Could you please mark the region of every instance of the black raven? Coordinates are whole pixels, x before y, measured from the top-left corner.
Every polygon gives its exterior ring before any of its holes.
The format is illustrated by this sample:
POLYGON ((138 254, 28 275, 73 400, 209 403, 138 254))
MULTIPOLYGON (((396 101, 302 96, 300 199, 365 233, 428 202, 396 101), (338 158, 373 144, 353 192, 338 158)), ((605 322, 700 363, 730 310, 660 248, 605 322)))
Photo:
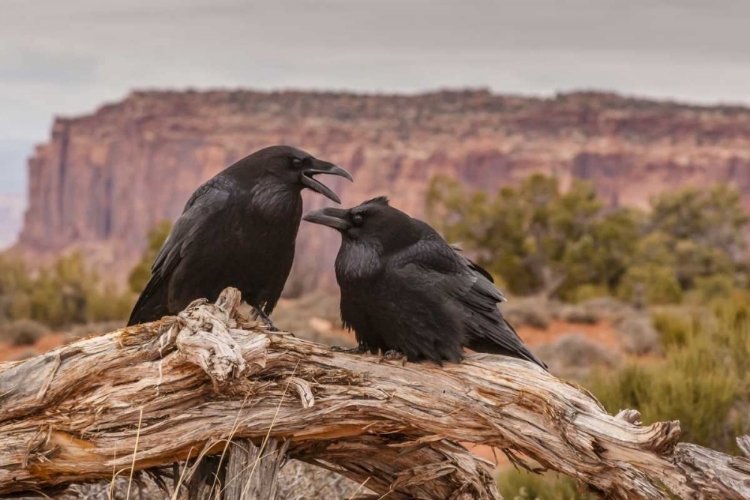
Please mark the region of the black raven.
POLYGON ((462 255, 427 224, 391 207, 386 197, 378 197, 351 209, 326 208, 308 213, 303 220, 334 228, 342 234, 342 242, 335 264, 336 277, 341 290, 341 315, 345 328, 354 329, 360 352, 394 351, 405 355, 409 361, 429 360, 439 364, 446 360, 456 362, 462 359, 462 346, 475 351, 502 354, 531 361, 546 369, 546 365, 527 349, 515 331, 504 319, 496 304, 505 300, 488 272, 462 255))
POLYGON ((258 151, 233 164, 199 187, 190 198, 153 263, 151 277, 132 311, 128 325, 150 322, 169 314, 176 314, 197 298, 215 300, 224 288, 231 286, 239 289, 245 301, 256 308, 265 321, 278 301, 293 262, 296 238, 302 214, 302 189, 309 188, 340 204, 339 198, 329 188, 312 177, 317 174, 331 174, 353 180, 347 171, 331 163, 317 159, 305 152, 289 146, 272 146, 258 151))

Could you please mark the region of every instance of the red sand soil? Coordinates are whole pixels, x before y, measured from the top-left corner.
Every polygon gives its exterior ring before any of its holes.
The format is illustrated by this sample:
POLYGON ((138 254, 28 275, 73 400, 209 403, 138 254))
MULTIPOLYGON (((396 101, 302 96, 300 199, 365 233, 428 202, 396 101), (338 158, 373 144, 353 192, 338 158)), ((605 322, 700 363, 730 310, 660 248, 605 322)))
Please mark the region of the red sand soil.
POLYGON ((0 342, 0 361, 12 361, 35 355, 41 354, 65 344, 66 334, 62 333, 52 333, 46 335, 41 338, 33 345, 21 346, 12 346, 5 342, 0 342))
POLYGON ((572 333, 578 333, 595 342, 602 345, 616 350, 620 349, 620 342, 619 337, 615 329, 611 323, 604 321, 599 322, 595 324, 577 324, 561 321, 553 321, 549 324, 547 329, 541 329, 523 325, 516 328, 519 335, 526 344, 532 346, 554 342, 561 336, 572 333))

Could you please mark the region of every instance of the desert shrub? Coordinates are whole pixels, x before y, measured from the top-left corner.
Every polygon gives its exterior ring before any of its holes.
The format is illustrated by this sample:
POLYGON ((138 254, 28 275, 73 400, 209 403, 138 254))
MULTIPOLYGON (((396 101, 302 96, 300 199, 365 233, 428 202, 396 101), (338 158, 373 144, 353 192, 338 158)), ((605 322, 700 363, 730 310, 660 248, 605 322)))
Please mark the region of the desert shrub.
POLYGON ((54 278, 51 271, 45 268, 39 272, 30 289, 29 294, 30 312, 29 317, 35 320, 51 326, 59 326, 67 320, 59 285, 54 278))
POLYGON ((8 256, 0 255, 0 323, 10 321, 28 316, 29 305, 28 298, 28 291, 30 284, 30 280, 28 272, 24 263, 19 259, 8 256))
POLYGON ((581 324, 596 324, 600 319, 599 315, 596 310, 585 305, 575 304, 577 305, 564 305, 558 308, 555 313, 556 318, 570 323, 581 324))
POLYGON ((30 273, 22 263, 0 256, 0 322, 22 319, 30 319, 52 327, 58 327, 95 321, 103 321, 127 318, 135 298, 130 292, 121 292, 111 284, 103 284, 97 274, 87 269, 83 257, 79 252, 60 256, 51 266, 30 273))
POLYGON ((49 269, 42 269, 32 281, 29 290, 30 318, 55 327, 74 324, 80 324, 92 321, 101 321, 127 318, 134 299, 131 294, 118 292, 114 286, 101 283, 96 273, 87 270, 82 256, 79 252, 60 257, 49 269))
POLYGON ((742 250, 745 246, 744 233, 748 218, 741 204, 739 192, 726 186, 719 185, 707 189, 687 188, 663 194, 652 200, 652 211, 642 237, 636 246, 630 267, 618 289, 620 296, 633 300, 638 287, 642 287, 645 301, 650 304, 676 303, 680 301, 684 292, 698 301, 705 300, 728 293, 739 278, 742 270, 742 250))
POLYGON ((31 308, 31 304, 28 290, 14 290, 5 294, 0 295, 0 324, 17 319, 30 317, 31 308))
POLYGON ((611 414, 628 407, 640 410, 643 423, 649 424, 657 421, 680 420, 682 440, 724 450, 734 449, 730 429, 735 428, 734 422, 730 422, 730 411, 737 400, 739 387, 736 378, 716 371, 706 361, 706 352, 687 350, 668 363, 652 365, 639 365, 634 363, 609 375, 599 373, 588 386, 611 414))
POLYGON ((642 312, 635 312, 624 316, 615 323, 615 327, 620 335, 623 348, 627 353, 635 355, 643 355, 657 352, 659 348, 659 332, 654 327, 650 315, 642 312))
POLYGON ((151 268, 154 261, 170 232, 172 227, 172 222, 168 221, 162 221, 155 225, 150 231, 147 237, 147 247, 143 254, 141 259, 132 270, 129 276, 129 284, 130 288, 133 293, 140 293, 148 282, 151 276, 151 268))
POLYGON ((666 304, 679 303, 683 296, 683 291, 674 271, 671 267, 652 264, 644 264, 630 267, 625 274, 617 290, 618 296, 623 300, 640 305, 666 304))
POLYGON ((449 240, 464 242, 476 256, 478 263, 503 279, 511 293, 523 295, 550 293, 566 297, 575 294, 581 284, 591 284, 607 286, 624 272, 638 233, 638 216, 630 210, 607 210, 597 197, 592 184, 577 180, 566 193, 561 191, 557 179, 533 174, 517 188, 504 186, 492 195, 481 191, 468 192, 458 182, 442 177, 434 178, 427 193, 427 214, 449 240))
POLYGON ((668 340, 664 341, 665 360, 642 364, 632 363, 611 373, 597 373, 587 385, 611 413, 624 408, 635 408, 641 412, 644 423, 676 419, 681 422, 683 440, 725 451, 736 451, 734 436, 750 431, 750 416, 746 410, 749 383, 750 343, 750 330, 747 317, 727 306, 714 317, 690 319, 681 316, 669 318, 663 314, 657 316, 656 323, 668 340))
POLYGON ((718 299, 722 299, 731 295, 735 288, 735 278, 730 274, 718 274, 714 275, 694 278, 694 288, 685 294, 685 303, 700 305, 718 299))
POLYGON ((698 320, 686 311, 682 314, 676 314, 673 312, 663 312, 655 311, 652 316, 653 327, 658 331, 661 345, 664 351, 677 347, 684 347, 692 337, 696 327, 695 321, 698 320))
POLYGON ((579 286, 572 290, 568 295, 571 302, 576 303, 580 303, 596 299, 610 296, 610 289, 605 285, 600 285, 590 284, 586 283, 579 286))
POLYGON ((575 480, 566 476, 549 473, 540 475, 509 468, 499 474, 497 479, 500 492, 505 499, 512 500, 593 500, 598 497, 591 494, 581 492, 575 480))
POLYGON ((599 200, 591 183, 577 181, 563 193, 556 178, 533 174, 517 187, 503 187, 495 193, 468 190, 456 181, 441 177, 432 179, 426 199, 428 217, 449 240, 462 242, 480 264, 503 279, 511 293, 518 295, 544 294, 570 302, 578 302, 606 294, 615 294, 624 300, 640 305, 679 303, 686 293, 699 301, 726 294, 733 285, 749 282, 750 268, 743 258, 744 236, 748 221, 738 191, 722 185, 702 189, 690 188, 667 192, 653 199, 651 213, 625 209, 609 209, 599 200))
POLYGON ((124 320, 128 318, 134 304, 134 298, 132 294, 127 291, 120 291, 110 283, 100 289, 93 289, 88 291, 87 296, 87 309, 86 320, 89 322, 108 322, 120 320, 124 320))
POLYGON ((0 340, 7 342, 14 346, 32 345, 49 331, 47 327, 37 321, 21 319, 8 323, 0 327, 0 340))
POLYGON ((611 321, 616 321, 628 314, 634 313, 633 307, 613 297, 600 297, 587 300, 578 304, 581 306, 592 311, 601 319, 607 319, 611 321))
POLYGON ((661 232, 676 240, 691 241, 697 244, 721 250, 727 255, 731 255, 744 247, 744 230, 749 218, 743 209, 740 191, 729 186, 720 184, 707 188, 688 187, 678 190, 665 192, 652 201, 652 212, 649 223, 655 231, 661 232))
POLYGON ((621 356, 602 345, 587 338, 583 334, 571 333, 562 336, 551 343, 538 346, 534 349, 535 353, 548 364, 550 371, 557 376, 581 380, 595 367, 613 368, 619 365, 621 361, 621 356))
POLYGON ((747 291, 738 291, 727 300, 716 301, 713 310, 714 315, 700 322, 701 329, 709 332, 713 348, 717 351, 717 357, 723 360, 733 367, 741 380, 746 394, 750 394, 750 302, 747 291))
POLYGON ((501 310, 504 316, 509 323, 514 326, 525 325, 541 329, 546 329, 549 325, 552 319, 551 308, 550 302, 540 297, 530 297, 526 298, 517 298, 511 299, 501 305, 501 310))
POLYGON ((731 293, 716 299, 712 301, 708 304, 710 312, 722 321, 729 325, 740 326, 744 323, 750 320, 750 291, 734 289, 731 293))

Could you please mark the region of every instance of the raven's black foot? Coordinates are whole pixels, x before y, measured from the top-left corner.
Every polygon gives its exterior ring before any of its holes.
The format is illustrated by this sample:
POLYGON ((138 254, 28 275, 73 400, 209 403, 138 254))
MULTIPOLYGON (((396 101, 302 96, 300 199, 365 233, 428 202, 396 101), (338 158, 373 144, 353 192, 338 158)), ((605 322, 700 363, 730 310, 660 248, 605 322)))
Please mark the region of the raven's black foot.
POLYGON ((338 346, 331 346, 330 349, 331 351, 344 353, 351 354, 362 354, 366 353, 366 349, 360 346, 353 348, 346 348, 338 346))
POLYGON ((383 359, 386 360, 403 360, 407 357, 404 354, 398 351, 394 350, 387 350, 383 355, 383 359))
POLYGON ((271 332, 278 332, 280 331, 274 324, 270 318, 262 309, 257 307, 253 307, 256 315, 261 321, 264 325, 266 329, 271 332))

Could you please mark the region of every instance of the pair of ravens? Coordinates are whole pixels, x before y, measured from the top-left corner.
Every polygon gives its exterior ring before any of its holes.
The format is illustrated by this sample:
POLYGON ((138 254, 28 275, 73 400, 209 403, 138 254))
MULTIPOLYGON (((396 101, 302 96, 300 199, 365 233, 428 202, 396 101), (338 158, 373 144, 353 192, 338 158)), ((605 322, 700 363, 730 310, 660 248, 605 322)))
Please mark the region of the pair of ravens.
MULTIPOLYGON (((547 366, 529 351, 496 306, 505 300, 487 271, 462 255, 427 224, 390 206, 386 197, 378 197, 350 209, 325 208, 308 213, 303 220, 333 228, 341 234, 342 242, 334 267, 341 292, 341 315, 344 325, 355 332, 359 352, 404 354, 409 361, 460 362, 463 346, 475 351, 509 355, 547 366)), ((296 236, 302 216, 302 189, 309 188, 340 204, 336 194, 313 176, 326 174, 353 179, 346 170, 293 147, 275 146, 261 150, 235 163, 202 185, 190 198, 154 262, 151 277, 132 312, 128 325, 152 321, 180 311, 197 298, 216 300, 222 289, 231 286, 240 290, 244 299, 267 321, 280 296, 293 262, 296 236)))

